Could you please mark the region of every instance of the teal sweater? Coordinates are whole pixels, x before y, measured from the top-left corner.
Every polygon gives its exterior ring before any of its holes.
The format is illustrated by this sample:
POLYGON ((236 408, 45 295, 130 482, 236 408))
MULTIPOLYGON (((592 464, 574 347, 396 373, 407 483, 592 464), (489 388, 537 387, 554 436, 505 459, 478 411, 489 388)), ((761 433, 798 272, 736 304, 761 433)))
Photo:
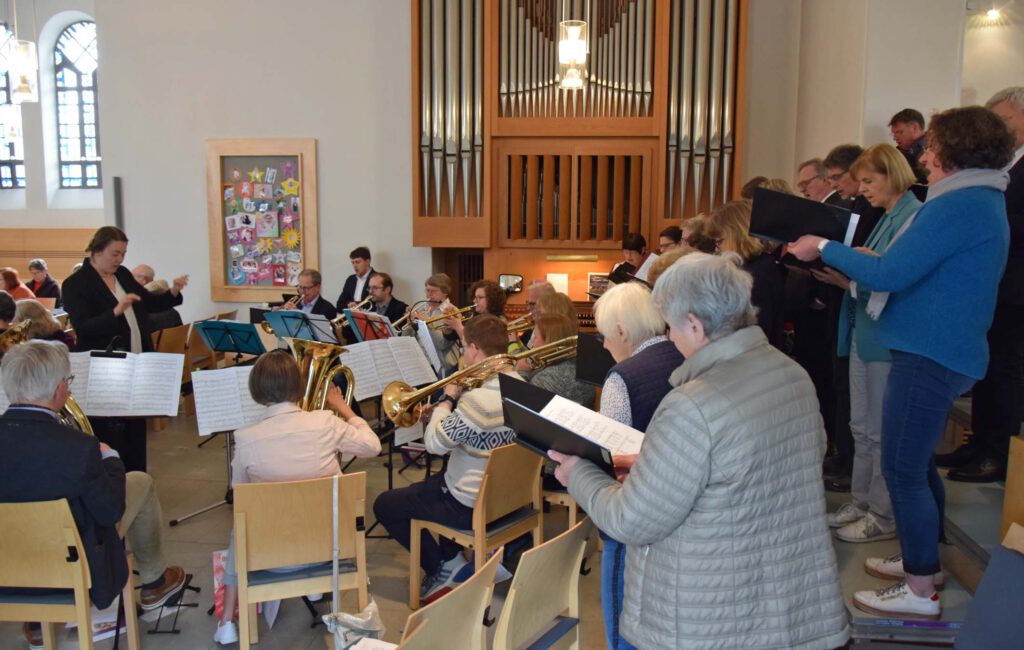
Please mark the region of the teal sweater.
POLYGON ((857 252, 836 242, 828 242, 822 254, 823 261, 858 282, 859 288, 892 293, 879 320, 879 342, 886 348, 924 356, 958 373, 978 379, 984 376, 988 362, 987 331, 991 325, 998 285, 1006 263, 1009 241, 1009 232, 1003 192, 989 187, 970 187, 950 192, 924 204, 911 226, 879 257, 857 252))
MULTIPOLYGON (((837 354, 844 357, 850 354, 851 340, 856 339, 857 355, 862 361, 871 362, 891 361, 889 350, 878 341, 878 322, 869 317, 866 310, 870 292, 859 286, 856 299, 848 292, 844 293, 839 319, 839 334, 837 342, 837 354)), ((886 213, 874 228, 866 241, 865 246, 881 254, 885 251, 894 236, 912 214, 916 212, 923 204, 908 190, 899 200, 891 212, 886 213)))

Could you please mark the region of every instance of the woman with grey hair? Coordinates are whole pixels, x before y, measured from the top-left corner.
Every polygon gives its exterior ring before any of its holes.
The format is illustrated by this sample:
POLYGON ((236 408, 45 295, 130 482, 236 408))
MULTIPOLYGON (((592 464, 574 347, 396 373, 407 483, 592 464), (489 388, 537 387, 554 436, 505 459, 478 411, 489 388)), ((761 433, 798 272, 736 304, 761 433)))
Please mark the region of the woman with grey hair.
POLYGON ((694 253, 676 262, 657 282, 652 298, 670 328, 669 338, 687 359, 669 378, 673 388, 657 408, 628 479, 620 484, 591 462, 552 452, 551 457, 562 464, 555 474, 599 528, 628 546, 621 631, 628 641, 642 648, 688 648, 755 647, 825 649, 842 646, 849 638, 847 615, 839 587, 836 562, 827 525, 820 464, 826 442, 814 388, 804 370, 770 344, 756 322, 750 302, 751 278, 729 257, 694 253))
POLYGON ((36 258, 29 261, 28 267, 32 280, 28 285, 30 290, 34 293, 37 298, 55 298, 55 307, 61 307, 61 298, 60 287, 53 278, 49 275, 46 261, 41 258, 36 258))

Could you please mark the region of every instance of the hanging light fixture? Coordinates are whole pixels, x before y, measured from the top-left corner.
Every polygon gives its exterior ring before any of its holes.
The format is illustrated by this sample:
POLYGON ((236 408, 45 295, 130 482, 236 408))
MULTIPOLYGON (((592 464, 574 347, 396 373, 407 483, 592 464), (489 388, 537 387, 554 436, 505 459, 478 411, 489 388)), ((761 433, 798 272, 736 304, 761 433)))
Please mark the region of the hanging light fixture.
POLYGON ((35 42, 18 40, 17 9, 17 0, 12 0, 13 26, 14 37, 8 41, 6 53, 11 90, 10 100, 12 104, 34 103, 39 101, 38 88, 38 59, 35 42))
MULTIPOLYGON (((559 32, 558 49, 560 88, 576 90, 582 88, 587 74, 586 61, 589 50, 587 20, 564 20, 559 23, 559 32)), ((565 2, 563 2, 563 17, 569 13, 565 9, 565 2)), ((589 0, 586 5, 589 14, 589 0)))

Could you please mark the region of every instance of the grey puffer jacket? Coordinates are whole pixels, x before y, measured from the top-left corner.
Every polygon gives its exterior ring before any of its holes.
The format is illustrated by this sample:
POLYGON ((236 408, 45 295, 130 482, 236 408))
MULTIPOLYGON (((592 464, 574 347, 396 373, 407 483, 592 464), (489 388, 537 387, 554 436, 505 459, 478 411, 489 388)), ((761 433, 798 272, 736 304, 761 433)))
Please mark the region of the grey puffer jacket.
POLYGON ((642 450, 626 481, 620 485, 591 463, 582 460, 570 474, 569 491, 602 531, 628 545, 622 627, 624 637, 639 648, 694 649, 828 649, 842 646, 849 638, 848 620, 838 581, 837 565, 826 520, 821 467, 825 437, 814 388, 804 370, 769 344, 759 327, 744 328, 709 344, 692 355, 670 378, 674 388, 661 403, 648 428, 642 450))

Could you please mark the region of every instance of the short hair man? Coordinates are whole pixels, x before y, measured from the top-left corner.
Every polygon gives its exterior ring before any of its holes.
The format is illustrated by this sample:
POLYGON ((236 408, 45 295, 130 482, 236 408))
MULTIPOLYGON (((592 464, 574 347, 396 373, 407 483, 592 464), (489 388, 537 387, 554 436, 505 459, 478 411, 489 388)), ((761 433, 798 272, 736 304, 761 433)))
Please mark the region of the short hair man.
MULTIPOLYGON (((400 544, 408 549, 410 545, 410 519, 422 519, 460 528, 472 528, 472 512, 491 450, 513 442, 516 433, 504 425, 498 379, 496 374, 476 389, 465 392, 453 382, 444 388, 444 397, 429 410, 429 421, 424 430, 424 442, 429 453, 450 456, 446 471, 409 486, 384 492, 374 502, 374 511, 377 519, 400 544)), ((430 535, 424 534, 421 545, 420 565, 427 576, 420 591, 423 602, 432 602, 457 586, 460 570, 467 565, 458 544, 443 538, 440 545, 430 535)), ((507 328, 501 320, 491 314, 480 314, 466 323, 464 329, 465 348, 463 358, 467 367, 507 350, 507 328)), ((518 377, 509 365, 505 373, 518 377)))
POLYGON ((359 246, 351 251, 349 256, 354 272, 346 280, 342 291, 336 304, 337 312, 347 307, 352 307, 366 299, 369 294, 368 283, 369 277, 375 272, 372 267, 370 250, 364 246, 359 246))
POLYGON ((823 203, 830 197, 834 196, 840 198, 832 187, 828 179, 828 171, 823 162, 820 158, 812 158, 801 163, 798 167, 796 188, 806 198, 823 203))
POLYGON ((392 323, 406 315, 408 304, 393 297, 393 280, 389 274, 375 271, 370 277, 368 284, 370 297, 373 303, 373 309, 376 313, 386 316, 392 323))
POLYGON ((659 247, 661 254, 682 247, 682 241, 683 233, 682 229, 678 226, 673 225, 666 228, 659 234, 659 247))
POLYGON ((859 195, 859 184, 849 173, 850 167, 863 152, 863 148, 855 144, 845 144, 834 147, 825 158, 823 163, 827 171, 827 179, 832 189, 837 192, 845 201, 851 201, 859 195))
POLYGON ((617 268, 621 268, 631 274, 636 274, 643 264, 651 254, 647 249, 647 243, 642 234, 636 233, 628 233, 623 237, 622 244, 622 253, 625 261, 614 266, 613 271, 617 268))
MULTIPOLYGON (((92 583, 89 593, 94 606, 105 609, 121 591, 128 577, 124 548, 116 530, 119 520, 126 529, 142 582, 141 606, 147 611, 159 607, 181 591, 187 577, 180 566, 167 566, 164 555, 161 510, 151 477, 143 472, 126 472, 117 452, 91 436, 60 424, 58 413, 68 399, 72 378, 67 347, 59 342, 34 340, 12 347, 2 361, 3 388, 12 405, 0 418, 0 443, 5 452, 0 458, 0 502, 31 502, 67 498, 87 555, 92 583)), ((31 642, 40 630, 27 624, 25 631, 31 642)))
POLYGON ((889 122, 890 132, 897 147, 904 156, 914 173, 918 183, 927 185, 927 174, 919 163, 920 158, 924 151, 925 145, 925 119, 919 111, 909 108, 905 108, 896 113, 889 122))
POLYGON ((970 482, 985 482, 1005 479, 1009 449, 1009 439, 1019 432, 1022 413, 1018 404, 1024 389, 1024 255, 1024 130, 1024 85, 1006 88, 994 94, 986 103, 987 107, 1002 118, 1013 135, 1016 148, 1015 155, 1007 169, 1011 180, 1004 193, 1010 233, 1010 245, 1006 268, 999 287, 993 321, 987 336, 990 354, 986 376, 973 387, 972 429, 974 433, 968 444, 955 452, 936 458, 942 466, 950 467, 949 479, 970 482))
POLYGON ((321 296, 322 277, 319 271, 307 268, 300 272, 296 288, 299 293, 299 297, 295 302, 295 308, 308 314, 319 314, 331 320, 337 317, 338 313, 335 307, 321 296))
POLYGON ((140 285, 144 286, 155 280, 155 271, 151 266, 144 264, 140 264, 132 269, 132 274, 139 283, 140 285))

